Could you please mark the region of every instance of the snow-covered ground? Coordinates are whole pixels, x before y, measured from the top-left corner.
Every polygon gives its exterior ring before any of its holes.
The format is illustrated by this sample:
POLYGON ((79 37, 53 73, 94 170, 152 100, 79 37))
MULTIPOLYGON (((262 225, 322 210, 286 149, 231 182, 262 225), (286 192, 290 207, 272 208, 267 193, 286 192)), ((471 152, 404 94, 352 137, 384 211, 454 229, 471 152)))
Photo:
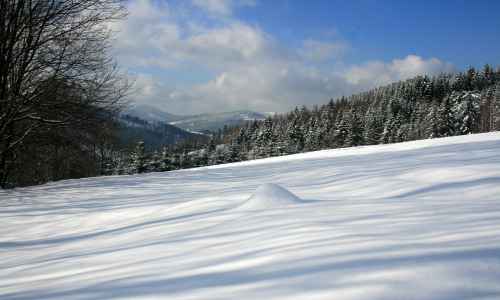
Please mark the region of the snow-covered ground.
POLYGON ((72 180, 11 191, 0 191, 0 300, 41 299, 323 299, 500 299, 500 133, 485 134, 387 145, 325 151, 175 172, 72 180))

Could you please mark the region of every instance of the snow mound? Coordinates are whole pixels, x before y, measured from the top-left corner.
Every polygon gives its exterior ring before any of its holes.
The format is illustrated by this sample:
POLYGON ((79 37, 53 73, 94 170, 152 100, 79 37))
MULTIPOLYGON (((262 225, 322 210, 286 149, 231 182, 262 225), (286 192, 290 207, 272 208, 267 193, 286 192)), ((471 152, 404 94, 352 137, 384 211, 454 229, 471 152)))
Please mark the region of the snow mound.
POLYGON ((302 203, 302 200, 291 192, 284 188, 276 184, 266 183, 257 188, 250 198, 239 207, 240 209, 249 210, 256 210, 273 208, 277 208, 281 207, 295 204, 302 203))

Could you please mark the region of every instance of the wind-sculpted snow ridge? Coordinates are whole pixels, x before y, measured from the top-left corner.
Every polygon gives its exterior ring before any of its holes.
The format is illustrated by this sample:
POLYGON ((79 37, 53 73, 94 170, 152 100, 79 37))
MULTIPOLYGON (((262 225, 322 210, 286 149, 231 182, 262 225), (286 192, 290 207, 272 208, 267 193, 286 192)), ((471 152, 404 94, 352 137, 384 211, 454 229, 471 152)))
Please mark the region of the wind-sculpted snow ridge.
POLYGON ((171 172, 62 181, 35 187, 0 192, 0 300, 92 299, 329 299, 341 300, 362 299, 432 299, 445 300, 468 299, 500 299, 500 132, 405 143, 323 151, 217 166, 171 172))
POLYGON ((238 209, 245 210, 253 210, 274 209, 287 206, 296 204, 300 204, 302 200, 292 193, 286 189, 276 184, 269 183, 259 186, 249 199, 242 204, 238 209))

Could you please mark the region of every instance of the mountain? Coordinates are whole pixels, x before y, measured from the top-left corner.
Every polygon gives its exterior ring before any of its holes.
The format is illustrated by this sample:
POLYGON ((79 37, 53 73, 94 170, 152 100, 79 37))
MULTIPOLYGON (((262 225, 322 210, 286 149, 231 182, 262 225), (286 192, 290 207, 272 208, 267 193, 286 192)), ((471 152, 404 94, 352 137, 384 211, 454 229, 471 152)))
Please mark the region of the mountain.
POLYGON ((139 141, 144 141, 147 147, 151 149, 157 149, 165 145, 170 145, 185 140, 201 139, 204 140, 208 137, 190 132, 164 122, 156 121, 148 121, 132 115, 122 114, 119 118, 119 125, 120 123, 119 134, 120 138, 124 144, 128 145, 137 143, 139 141))
POLYGON ((262 120, 272 113, 260 113, 246 110, 229 112, 215 113, 208 114, 188 115, 183 116, 171 114, 158 108, 146 105, 136 105, 126 110, 126 115, 134 116, 147 121, 160 122, 168 123, 174 125, 187 131, 199 133, 213 132, 223 128, 225 126, 231 126, 240 125, 247 121, 262 120))
POLYGON ((7 299, 253 299, 500 299, 500 132, 391 144, 329 150, 179 171, 61 181, 34 187, 0 191, 0 210, 4 221, 0 227, 0 299, 7 299))
POLYGON ((192 132, 205 132, 209 131, 213 132, 223 128, 225 126, 233 126, 240 125, 246 122, 256 120, 262 120, 266 118, 265 114, 256 112, 243 110, 243 111, 226 112, 220 113, 194 115, 185 117, 179 120, 170 122, 170 124, 192 132))
POLYGON ((174 115, 152 106, 146 105, 133 105, 127 109, 124 113, 130 116, 132 116, 151 122, 159 122, 168 123, 181 120, 185 117, 182 116, 174 115))

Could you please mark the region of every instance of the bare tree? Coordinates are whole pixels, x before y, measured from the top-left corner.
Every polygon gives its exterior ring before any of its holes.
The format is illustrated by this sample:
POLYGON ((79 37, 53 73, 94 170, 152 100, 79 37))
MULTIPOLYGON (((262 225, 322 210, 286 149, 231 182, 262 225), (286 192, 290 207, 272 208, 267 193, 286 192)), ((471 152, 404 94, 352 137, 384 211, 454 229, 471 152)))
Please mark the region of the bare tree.
POLYGON ((109 54, 110 40, 109 23, 126 16, 122 0, 0 0, 0 185, 5 186, 11 165, 16 158, 15 152, 26 140, 40 131, 52 127, 77 126, 82 123, 90 122, 104 111, 111 111, 117 109, 129 86, 121 77, 112 58, 109 54))

